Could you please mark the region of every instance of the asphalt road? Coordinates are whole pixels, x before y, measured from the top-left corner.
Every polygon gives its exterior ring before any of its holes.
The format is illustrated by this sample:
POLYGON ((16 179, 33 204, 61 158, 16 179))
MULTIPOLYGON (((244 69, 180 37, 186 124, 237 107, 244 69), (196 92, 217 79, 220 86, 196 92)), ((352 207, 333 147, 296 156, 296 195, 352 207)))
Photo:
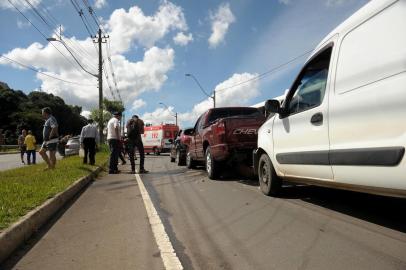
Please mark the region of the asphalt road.
MULTIPOLYGON (((406 269, 406 224, 404 220, 406 201, 351 192, 304 186, 286 188, 283 198, 273 198, 262 195, 258 189, 257 183, 237 174, 227 176, 221 180, 213 181, 208 179, 203 170, 188 170, 169 162, 169 157, 149 158, 146 165, 153 173, 143 176, 144 182, 164 223, 175 248, 185 269, 369 269, 406 269)), ((235 167, 228 170, 235 171, 235 167)))
MULTIPOLYGON (((184 269, 361 269, 406 269, 406 224, 404 220, 406 200, 396 199, 308 186, 287 186, 281 198, 268 197, 261 194, 255 181, 236 173, 226 175, 223 179, 215 181, 209 180, 202 169, 189 170, 169 162, 169 156, 147 156, 146 168, 152 172, 141 177, 155 206, 184 269)), ((163 269, 157 247, 146 217, 145 210, 133 175, 122 174, 103 178, 97 181, 63 213, 33 240, 31 244, 20 251, 8 263, 5 269, 163 269)), ((228 171, 237 171, 233 167, 228 171)), ((124 171, 130 169, 125 165, 124 171)))
MULTIPOLYGON (((12 169, 21 167, 26 166, 26 165, 21 162, 20 154, 3 154, 1 155, 0 156, 0 171, 12 169)), ((37 151, 36 156, 36 163, 40 163, 44 162, 41 156, 40 156, 37 151)), ((62 157, 57 153, 56 155, 57 159, 61 159, 62 157)), ((24 155, 24 159, 26 163, 26 155, 24 155)))

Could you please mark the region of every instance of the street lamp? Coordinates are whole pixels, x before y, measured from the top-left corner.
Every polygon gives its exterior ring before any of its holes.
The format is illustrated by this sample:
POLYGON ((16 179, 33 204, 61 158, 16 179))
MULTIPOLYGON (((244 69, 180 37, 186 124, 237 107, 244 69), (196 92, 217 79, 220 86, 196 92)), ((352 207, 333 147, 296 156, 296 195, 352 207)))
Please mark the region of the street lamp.
POLYGON ((203 88, 197 79, 193 74, 187 73, 186 72, 185 76, 190 77, 194 80, 199 87, 202 92, 208 97, 212 98, 213 100, 213 106, 215 109, 216 105, 216 92, 217 91, 213 90, 213 94, 212 96, 207 93, 203 88))
MULTIPOLYGON (((164 106, 166 109, 166 110, 170 111, 169 107, 165 104, 163 102, 159 102, 159 104, 164 106)), ((174 115, 171 115, 175 117, 176 125, 177 127, 178 123, 178 120, 177 119, 178 115, 176 111, 174 115)))
POLYGON ((98 74, 94 74, 85 69, 78 60, 75 56, 69 49, 63 41, 52 37, 51 38, 47 38, 47 41, 51 42, 56 41, 61 43, 71 55, 79 66, 80 66, 82 70, 83 70, 87 73, 97 78, 99 78, 99 76, 98 74))
POLYGON ((103 117, 102 96, 102 54, 101 45, 102 41, 101 30, 99 29, 98 43, 99 45, 99 72, 98 74, 94 74, 85 69, 78 60, 75 56, 69 49, 66 45, 62 40, 62 38, 58 39, 51 37, 46 39, 50 42, 56 41, 61 43, 66 49, 81 68, 83 70, 87 73, 97 78, 98 78, 99 84, 99 133, 100 143, 103 143, 103 117))

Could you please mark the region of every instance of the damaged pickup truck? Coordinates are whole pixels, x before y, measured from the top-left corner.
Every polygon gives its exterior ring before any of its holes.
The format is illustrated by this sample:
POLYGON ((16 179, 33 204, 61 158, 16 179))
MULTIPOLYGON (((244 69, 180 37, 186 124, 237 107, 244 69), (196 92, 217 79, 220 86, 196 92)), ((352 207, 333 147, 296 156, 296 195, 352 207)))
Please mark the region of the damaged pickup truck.
POLYGON ((209 179, 216 179, 221 172, 223 165, 236 163, 237 164, 244 163, 248 165, 252 165, 252 152, 257 146, 257 132, 259 128, 265 121, 265 117, 257 108, 247 107, 225 107, 221 108, 212 108, 199 117, 193 129, 188 135, 192 136, 186 158, 186 164, 188 168, 193 168, 197 163, 204 164, 209 179))

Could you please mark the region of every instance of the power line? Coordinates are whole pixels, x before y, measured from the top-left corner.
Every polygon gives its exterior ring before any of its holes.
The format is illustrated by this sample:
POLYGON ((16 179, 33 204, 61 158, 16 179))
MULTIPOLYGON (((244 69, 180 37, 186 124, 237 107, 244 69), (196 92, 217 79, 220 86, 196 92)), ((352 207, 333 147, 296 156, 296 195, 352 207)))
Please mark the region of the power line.
POLYGON ((222 88, 218 90, 215 91, 217 92, 222 91, 233 88, 251 81, 258 80, 266 76, 270 75, 295 61, 307 55, 313 51, 313 48, 312 50, 306 51, 306 52, 295 57, 288 61, 269 70, 260 74, 259 75, 245 81, 243 81, 228 87, 222 88))
MULTIPOLYGON (((26 20, 47 40, 47 36, 40 30, 39 29, 36 25, 32 23, 24 13, 18 9, 19 8, 10 1, 12 0, 7 0, 26 20)), ((66 60, 73 66, 80 71, 81 71, 78 67, 67 58, 55 45, 51 43, 51 44, 66 60)))
POLYGON ((0 55, 0 57, 4 58, 9 61, 13 63, 31 70, 37 73, 39 73, 46 76, 63 82, 77 85, 84 86, 93 86, 95 85, 83 84, 79 83, 65 80, 52 75, 50 75, 39 70, 33 67, 23 64, 4 55, 0 55))

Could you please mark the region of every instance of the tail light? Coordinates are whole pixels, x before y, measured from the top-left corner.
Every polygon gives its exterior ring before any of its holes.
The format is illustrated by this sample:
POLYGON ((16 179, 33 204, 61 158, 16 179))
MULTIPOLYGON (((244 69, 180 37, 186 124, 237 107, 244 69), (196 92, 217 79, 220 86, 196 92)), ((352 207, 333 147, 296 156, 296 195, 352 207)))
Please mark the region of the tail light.
POLYGON ((220 141, 220 142, 224 142, 225 141, 225 137, 226 129, 225 122, 221 121, 216 125, 216 129, 215 132, 217 135, 220 141))

